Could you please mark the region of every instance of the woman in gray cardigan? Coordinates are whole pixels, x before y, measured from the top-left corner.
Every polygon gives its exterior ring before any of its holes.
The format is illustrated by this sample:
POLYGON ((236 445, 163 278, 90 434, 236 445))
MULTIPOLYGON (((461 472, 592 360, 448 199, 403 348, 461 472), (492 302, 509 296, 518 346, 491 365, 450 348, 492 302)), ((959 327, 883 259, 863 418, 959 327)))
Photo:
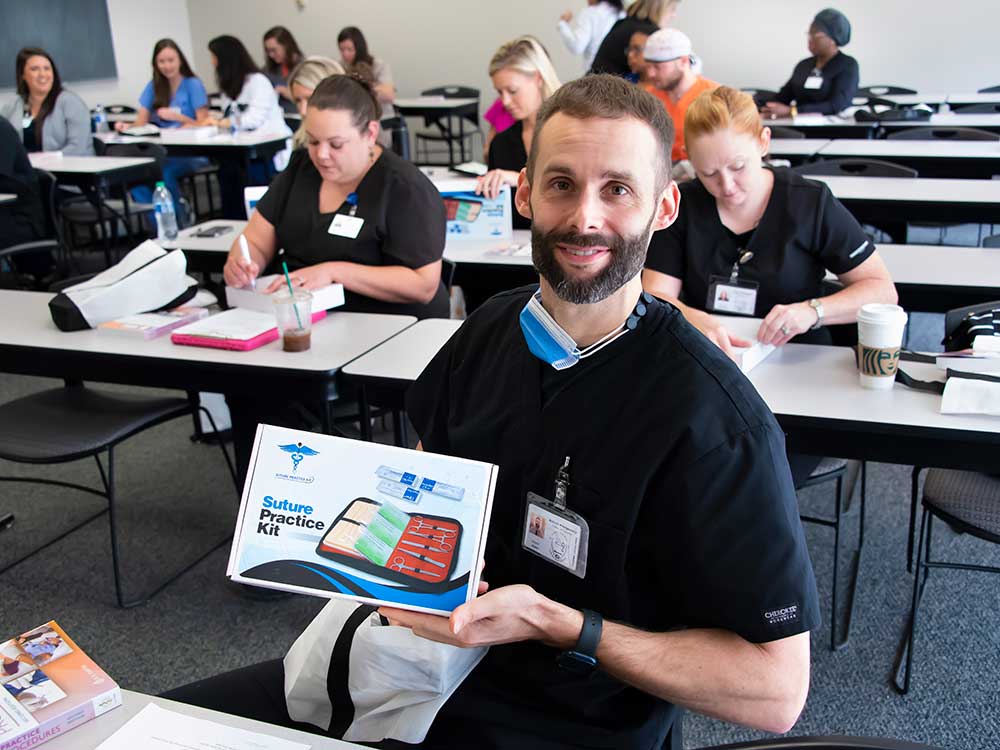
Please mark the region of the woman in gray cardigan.
POLYGON ((5 104, 0 112, 14 127, 21 136, 27 151, 60 151, 67 155, 94 155, 89 108, 78 95, 62 87, 58 71, 51 57, 41 48, 22 48, 16 57, 16 84, 18 96, 5 104))

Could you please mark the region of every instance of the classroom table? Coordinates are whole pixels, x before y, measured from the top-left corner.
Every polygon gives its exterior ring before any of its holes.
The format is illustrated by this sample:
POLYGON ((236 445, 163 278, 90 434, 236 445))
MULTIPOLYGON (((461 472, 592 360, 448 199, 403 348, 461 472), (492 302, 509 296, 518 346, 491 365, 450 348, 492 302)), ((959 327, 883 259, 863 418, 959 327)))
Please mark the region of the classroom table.
POLYGON ((183 249, 187 262, 188 272, 199 272, 205 274, 220 272, 225 264, 226 256, 233 242, 244 229, 248 222, 244 220, 234 220, 218 219, 197 224, 180 231, 176 239, 164 241, 160 243, 165 249, 183 249), (215 237, 197 237, 198 233, 207 228, 221 226, 228 227, 230 231, 215 237))
MULTIPOLYGON (((105 216, 105 201, 116 186, 124 187, 129 184, 147 179, 151 181, 158 178, 159 172, 155 159, 148 157, 72 156, 53 152, 35 152, 28 155, 33 168, 44 170, 53 174, 60 186, 74 186, 80 188, 86 198, 95 208, 98 226, 102 226, 112 216, 105 216)), ((111 231, 102 231, 106 264, 111 265, 111 231)), ((123 223, 127 229, 131 226, 129 200, 124 200, 123 205, 123 223)))
POLYGON ((811 160, 823 147, 831 143, 831 139, 821 138, 806 138, 802 139, 782 138, 771 138, 768 155, 770 158, 785 159, 795 165, 811 160))
POLYGON ((0 370, 6 373, 196 391, 258 395, 262 393, 289 394, 315 405, 324 421, 323 430, 329 433, 330 425, 327 404, 337 396, 337 379, 340 368, 416 322, 413 316, 333 312, 313 326, 311 350, 291 354, 282 350, 280 340, 248 352, 171 344, 169 334, 152 340, 91 330, 66 333, 55 328, 48 309, 49 293, 0 290, 0 318, 10 322, 0 328, 0 370))
POLYGON ((8 193, 0 193, 0 204, 5 204, 17 201, 17 195, 8 193))
POLYGON ((878 246, 878 251, 889 271, 899 293, 899 304, 908 311, 941 313, 960 307, 1000 300, 1000 249, 956 246, 883 244, 878 246))
POLYGON ((982 92, 970 92, 968 93, 956 93, 948 95, 947 103, 951 108, 977 104, 1000 104, 1000 92, 992 92, 988 93, 982 92))
POLYGON ((928 120, 904 121, 885 121, 880 124, 880 134, 884 135, 904 129, 916 127, 961 127, 974 128, 1000 134, 1000 114, 947 112, 934 114, 928 120))
POLYGON ((789 117, 763 120, 763 124, 767 126, 778 126, 796 129, 805 133, 808 138, 851 138, 868 139, 877 137, 879 129, 879 124, 875 122, 856 122, 853 117, 844 117, 837 115, 801 114, 793 118, 789 117))
POLYGON ((128 136, 113 132, 95 134, 94 137, 106 145, 146 142, 162 145, 171 156, 202 156, 220 159, 238 160, 247 164, 254 158, 269 158, 286 148, 290 135, 251 131, 242 131, 234 134, 223 132, 212 135, 205 135, 202 128, 193 129, 179 128, 163 128, 157 136, 128 136))
POLYGON ((808 179, 825 182, 834 194, 860 222, 882 227, 887 223, 922 222, 1000 224, 1000 180, 970 179, 912 178, 807 175, 808 179))
POLYGON ((44 746, 46 750, 94 750, 147 705, 153 703, 166 710, 236 728, 267 735, 287 741, 305 744, 315 750, 345 750, 363 746, 323 736, 277 726, 173 701, 128 690, 122 690, 123 702, 121 706, 46 742, 44 746))
POLYGON ((889 161, 917 169, 921 177, 945 177, 991 179, 993 174, 1000 174, 1000 141, 965 141, 938 139, 916 140, 880 139, 876 140, 841 139, 829 141, 815 152, 818 159, 847 158, 859 158, 889 161))
MULTIPOLYGON (((457 122, 463 118, 474 118, 478 111, 479 98, 446 98, 442 96, 417 96, 419 97, 398 98, 393 101, 393 106, 401 117, 422 117, 428 120, 447 118, 452 121, 451 130, 456 133, 461 130, 457 122)), ((472 155, 467 156, 466 151, 465 138, 459 138, 458 142, 460 155, 458 164, 468 160, 472 155)))

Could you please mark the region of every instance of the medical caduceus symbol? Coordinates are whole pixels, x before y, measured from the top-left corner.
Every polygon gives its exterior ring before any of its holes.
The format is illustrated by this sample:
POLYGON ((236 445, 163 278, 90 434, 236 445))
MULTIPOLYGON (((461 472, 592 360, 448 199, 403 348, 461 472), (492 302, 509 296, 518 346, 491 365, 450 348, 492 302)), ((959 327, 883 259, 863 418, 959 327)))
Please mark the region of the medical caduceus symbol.
POLYGON ((300 442, 297 443, 277 446, 283 451, 290 454, 291 459, 293 463, 293 472, 297 472, 298 466, 305 456, 311 456, 318 455, 319 452, 312 449, 300 442))

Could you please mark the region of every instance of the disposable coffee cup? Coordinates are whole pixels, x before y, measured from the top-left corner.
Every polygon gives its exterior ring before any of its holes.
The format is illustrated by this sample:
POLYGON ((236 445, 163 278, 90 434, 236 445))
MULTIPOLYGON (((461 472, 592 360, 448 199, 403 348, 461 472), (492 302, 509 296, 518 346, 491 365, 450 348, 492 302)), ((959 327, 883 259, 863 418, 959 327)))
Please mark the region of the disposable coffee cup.
POLYGON ((282 338, 284 351, 293 352, 299 352, 309 350, 311 346, 312 296, 307 290, 296 290, 294 295, 286 293, 276 293, 274 299, 275 311, 278 328, 282 338))
POLYGON ((862 305, 858 315, 858 361, 860 384, 864 388, 878 390, 887 390, 892 389, 897 369, 903 334, 907 321, 907 315, 903 309, 897 305, 876 303, 862 305))

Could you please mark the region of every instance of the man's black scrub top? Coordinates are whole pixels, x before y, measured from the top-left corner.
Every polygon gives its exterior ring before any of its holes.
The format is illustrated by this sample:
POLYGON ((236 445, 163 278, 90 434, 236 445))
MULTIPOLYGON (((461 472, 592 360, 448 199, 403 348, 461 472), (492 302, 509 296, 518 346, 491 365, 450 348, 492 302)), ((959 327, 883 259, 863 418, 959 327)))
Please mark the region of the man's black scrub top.
MULTIPOLYGON (((654 301, 636 329, 562 373, 530 355, 517 318, 535 288, 524 288, 496 295, 473 314, 431 362, 407 394, 407 409, 426 450, 496 463, 500 466, 486 551, 485 578, 492 588, 523 582, 555 601, 655 632, 678 628, 724 628, 758 644, 810 630, 819 623, 815 581, 803 536, 780 428, 751 385, 731 361, 666 303, 654 301), (584 580, 521 549, 526 492, 552 497, 555 476, 565 457, 571 457, 568 507, 587 518, 590 534, 587 574, 584 580)), ((427 747, 464 746, 472 737, 478 747, 658 747, 673 721, 675 707, 620 682, 599 670, 588 678, 565 673, 555 665, 556 650, 535 641, 493 647, 441 711, 427 739, 427 747)))

